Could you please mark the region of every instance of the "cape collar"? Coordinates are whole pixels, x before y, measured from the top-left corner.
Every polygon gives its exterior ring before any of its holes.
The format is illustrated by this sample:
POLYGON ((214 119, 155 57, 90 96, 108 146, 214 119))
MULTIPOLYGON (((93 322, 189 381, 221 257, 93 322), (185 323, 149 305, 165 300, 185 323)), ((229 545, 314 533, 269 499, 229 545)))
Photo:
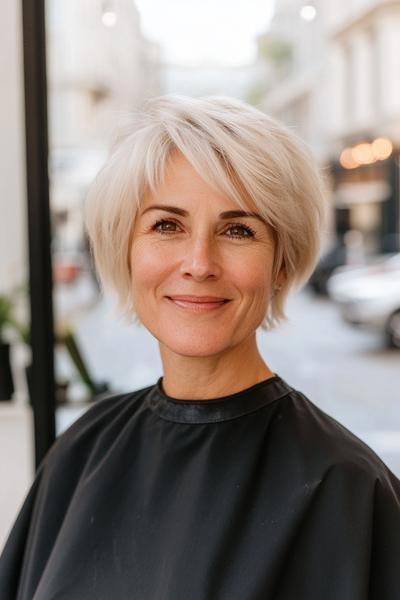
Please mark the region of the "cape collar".
POLYGON ((230 395, 211 399, 199 400, 179 399, 168 396, 163 389, 161 376, 149 392, 147 398, 148 404, 153 411, 166 420, 182 423, 214 423, 234 419, 255 411, 288 394, 294 390, 276 373, 274 376, 238 392, 230 395))

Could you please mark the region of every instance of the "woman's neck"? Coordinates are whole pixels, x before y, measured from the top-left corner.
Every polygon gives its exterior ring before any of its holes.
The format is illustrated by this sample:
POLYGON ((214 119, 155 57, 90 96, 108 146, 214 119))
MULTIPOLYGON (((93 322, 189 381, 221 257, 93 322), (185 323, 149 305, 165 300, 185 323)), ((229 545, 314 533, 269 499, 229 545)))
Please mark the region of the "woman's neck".
POLYGON ((165 346, 160 344, 160 351, 163 368, 163 376, 162 385, 165 393, 172 397, 180 399, 209 399, 233 394, 271 377, 275 376, 259 354, 255 336, 237 347, 230 348, 228 352, 206 357, 197 357, 183 356, 175 353, 165 346))

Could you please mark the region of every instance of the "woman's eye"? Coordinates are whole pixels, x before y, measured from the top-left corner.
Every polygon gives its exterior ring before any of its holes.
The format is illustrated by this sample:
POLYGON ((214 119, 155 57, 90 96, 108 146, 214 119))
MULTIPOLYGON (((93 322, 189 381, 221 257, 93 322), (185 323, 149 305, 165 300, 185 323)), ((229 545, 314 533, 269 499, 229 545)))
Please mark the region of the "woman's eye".
POLYGON ((244 238, 249 237, 249 238, 254 237, 255 233, 250 227, 243 225, 240 224, 230 225, 229 227, 226 231, 231 232, 230 237, 240 238, 244 238))
MULTIPOLYGON (((249 226, 240 224, 232 224, 225 230, 225 234, 232 238, 237 239, 251 238, 254 237, 255 233, 249 226)), ((155 231, 162 234, 171 234, 179 232, 179 225, 175 221, 167 219, 160 219, 151 227, 152 231, 155 231)))
POLYGON ((158 221, 152 226, 152 230, 167 234, 171 233, 175 233, 177 231, 176 227, 179 225, 173 221, 165 219, 163 219, 158 221))

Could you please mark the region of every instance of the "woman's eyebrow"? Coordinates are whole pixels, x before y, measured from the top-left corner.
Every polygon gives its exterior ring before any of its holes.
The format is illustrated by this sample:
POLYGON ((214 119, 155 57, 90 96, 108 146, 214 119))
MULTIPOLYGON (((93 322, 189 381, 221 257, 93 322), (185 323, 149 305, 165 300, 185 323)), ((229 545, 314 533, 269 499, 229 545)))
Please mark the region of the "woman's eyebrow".
MULTIPOLYGON (((229 211, 225 211, 219 214, 219 218, 224 219, 238 218, 249 217, 255 218, 259 220, 264 223, 267 223, 260 215, 254 212, 250 212, 241 210, 231 210, 229 211)), ((178 207, 165 205, 152 205, 148 207, 141 213, 142 215, 151 210, 161 210, 172 213, 177 214, 186 217, 190 214, 186 210, 178 207)))

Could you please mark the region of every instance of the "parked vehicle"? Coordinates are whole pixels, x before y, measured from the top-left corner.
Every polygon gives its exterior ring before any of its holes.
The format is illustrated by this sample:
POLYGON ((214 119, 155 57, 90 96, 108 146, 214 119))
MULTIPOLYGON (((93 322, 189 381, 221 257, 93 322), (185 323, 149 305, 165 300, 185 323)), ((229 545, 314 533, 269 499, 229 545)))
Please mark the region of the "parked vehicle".
POLYGON ((318 262, 308 282, 308 285, 316 295, 328 295, 327 283, 332 274, 340 267, 350 265, 364 266, 382 258, 387 258, 398 252, 400 239, 398 234, 386 234, 380 237, 379 245, 381 254, 374 258, 365 253, 362 234, 356 230, 350 230, 341 238, 337 238, 325 252, 318 262))
POLYGON ((336 242, 320 259, 308 281, 308 285, 316 295, 327 295, 327 290, 326 286, 328 280, 336 268, 346 263, 347 252, 344 243, 336 242))
POLYGON ((338 306, 345 321, 353 325, 377 329, 383 332, 387 345, 391 347, 400 348, 400 253, 378 256, 366 266, 352 267, 343 267, 336 269, 327 283, 327 290, 330 297, 338 306))

